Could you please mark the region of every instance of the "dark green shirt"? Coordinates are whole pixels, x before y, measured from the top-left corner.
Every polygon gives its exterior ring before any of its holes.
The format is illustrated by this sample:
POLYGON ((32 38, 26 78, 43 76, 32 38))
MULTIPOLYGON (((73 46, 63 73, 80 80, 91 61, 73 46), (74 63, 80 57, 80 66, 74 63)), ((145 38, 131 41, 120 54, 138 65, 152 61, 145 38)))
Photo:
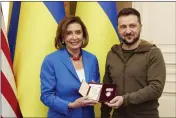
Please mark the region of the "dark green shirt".
POLYGON ((136 48, 132 50, 124 50, 122 47, 123 55, 123 59, 126 64, 127 62, 132 56, 135 52, 136 48))

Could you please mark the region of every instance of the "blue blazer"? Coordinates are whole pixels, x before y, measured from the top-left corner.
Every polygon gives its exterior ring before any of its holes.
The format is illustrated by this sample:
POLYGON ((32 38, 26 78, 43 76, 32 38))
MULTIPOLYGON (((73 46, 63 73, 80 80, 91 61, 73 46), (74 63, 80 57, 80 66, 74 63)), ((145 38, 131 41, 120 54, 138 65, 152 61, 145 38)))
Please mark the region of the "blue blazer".
MULTIPOLYGON (((67 118, 93 118, 95 117, 94 112, 94 107, 90 106, 72 109, 68 112, 68 103, 73 102, 77 99, 81 97, 81 96, 78 92, 81 83, 76 72, 74 67, 67 52, 65 48, 56 51, 46 56, 42 64, 40 76, 41 82, 41 95, 40 99, 45 105, 49 107, 48 116, 48 117, 67 118)), ((86 51, 82 50, 82 55, 83 63, 85 74, 86 81, 87 83, 92 81, 92 80, 98 83, 100 82, 99 68, 97 58, 92 54, 86 51)))

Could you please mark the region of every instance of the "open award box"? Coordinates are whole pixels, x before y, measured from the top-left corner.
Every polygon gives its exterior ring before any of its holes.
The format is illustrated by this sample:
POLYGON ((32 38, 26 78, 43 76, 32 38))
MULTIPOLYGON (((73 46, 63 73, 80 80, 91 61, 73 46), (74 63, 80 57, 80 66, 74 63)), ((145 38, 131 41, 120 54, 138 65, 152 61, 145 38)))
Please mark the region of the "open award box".
POLYGON ((89 83, 89 84, 84 81, 82 81, 82 83, 80 87, 79 92, 82 96, 88 96, 88 99, 97 100, 95 101, 102 102, 107 102, 111 100, 115 97, 116 89, 116 84, 105 84, 89 83))

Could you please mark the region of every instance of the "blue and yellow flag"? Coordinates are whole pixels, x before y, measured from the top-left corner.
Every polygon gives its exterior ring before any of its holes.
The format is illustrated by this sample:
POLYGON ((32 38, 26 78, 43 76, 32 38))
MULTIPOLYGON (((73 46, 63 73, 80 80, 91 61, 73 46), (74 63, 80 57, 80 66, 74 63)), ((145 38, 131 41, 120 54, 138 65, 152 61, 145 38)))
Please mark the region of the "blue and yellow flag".
POLYGON ((77 2, 76 12, 76 16, 79 16, 85 24, 87 28, 89 35, 89 43, 87 47, 85 49, 93 53, 97 56, 99 62, 101 78, 103 77, 104 73, 106 57, 108 52, 114 44, 120 43, 119 42, 118 37, 116 29, 117 25, 117 15, 116 2, 77 2))
MULTIPOLYGON (((87 47, 84 49, 86 50, 93 53, 97 56, 99 64, 101 79, 103 76, 105 71, 105 67, 106 57, 108 52, 114 44, 120 43, 119 42, 119 41, 116 29, 117 25, 117 15, 116 2, 77 2, 76 12, 76 16, 79 16, 85 24, 87 28, 89 35, 89 43, 87 47)), ((97 104, 95 108, 96 117, 100 117, 100 104, 97 104)))
POLYGON ((13 59, 14 74, 17 81, 17 85, 18 99, 20 107, 23 117, 47 117, 47 107, 44 106, 40 100, 40 70, 42 62, 45 56, 51 52, 55 51, 54 45, 54 41, 58 24, 60 20, 64 18, 65 14, 64 7, 64 2, 14 2, 9 6, 11 6, 10 11, 11 11, 10 15, 8 35, 9 42, 11 50, 11 55, 13 59))

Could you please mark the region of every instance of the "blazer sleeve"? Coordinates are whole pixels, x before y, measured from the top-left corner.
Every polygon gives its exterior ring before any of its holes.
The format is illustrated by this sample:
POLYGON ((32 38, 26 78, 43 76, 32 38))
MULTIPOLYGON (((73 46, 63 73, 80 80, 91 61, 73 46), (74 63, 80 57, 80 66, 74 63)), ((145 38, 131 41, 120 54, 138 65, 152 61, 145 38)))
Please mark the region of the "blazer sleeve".
POLYGON ((99 68, 98 61, 96 57, 97 56, 93 56, 93 58, 89 61, 92 61, 92 65, 90 69, 91 69, 90 72, 91 70, 92 79, 94 82, 99 83, 100 83, 100 75, 99 68))
POLYGON ((53 109, 58 112, 62 114, 67 115, 68 113, 68 107, 69 101, 64 100, 59 97, 55 95, 56 87, 56 79, 54 70, 53 65, 49 59, 49 58, 46 57, 43 62, 41 68, 40 76, 41 86, 41 96, 40 98, 43 103, 44 104, 50 108, 53 109))
POLYGON ((97 83, 100 83, 100 77, 99 66, 97 58, 95 56, 95 62, 94 60, 95 66, 95 70, 94 70, 96 77, 94 81, 97 83))

